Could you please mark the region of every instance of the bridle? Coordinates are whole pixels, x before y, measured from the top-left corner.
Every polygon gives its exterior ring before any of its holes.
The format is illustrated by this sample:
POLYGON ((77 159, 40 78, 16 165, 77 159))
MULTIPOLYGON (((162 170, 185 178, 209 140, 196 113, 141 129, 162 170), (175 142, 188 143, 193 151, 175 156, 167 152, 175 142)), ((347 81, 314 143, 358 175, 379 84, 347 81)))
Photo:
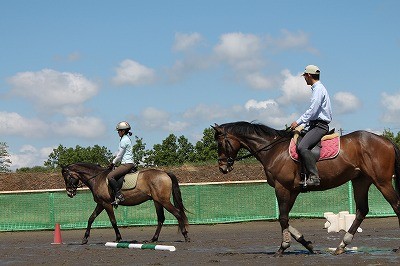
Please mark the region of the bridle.
MULTIPOLYGON (((227 136, 227 134, 226 132, 222 134, 224 139, 225 148, 225 152, 228 156, 218 158, 218 162, 225 161, 226 161, 228 167, 232 167, 234 163, 235 159, 232 157, 228 151, 228 146, 232 151, 233 149, 233 147, 227 136)), ((253 155, 251 153, 249 157, 253 155)), ((218 137, 219 139, 219 136, 218 137)))
MULTIPOLYGON (((234 158, 233 157, 229 151, 228 153, 228 145, 232 151, 233 149, 233 145, 232 145, 228 136, 228 133, 225 132, 219 135, 223 135, 223 137, 225 145, 225 152, 226 156, 224 157, 219 157, 217 162, 226 161, 228 167, 232 167, 235 161, 238 161, 254 156, 260 152, 265 151, 267 151, 277 144, 287 141, 287 138, 283 137, 276 138, 276 139, 267 145, 259 149, 252 153, 246 154, 246 155, 234 158)), ((220 138, 220 136, 217 137, 220 138)))
MULTIPOLYGON (((67 191, 75 195, 78 188, 81 188, 85 186, 85 185, 81 180, 80 178, 75 178, 71 171, 68 167, 65 167, 64 170, 66 175, 65 176, 67 188, 67 191)), ((87 181, 93 179, 103 173, 110 169, 106 168, 105 170, 101 171, 94 175, 88 178, 87 181)), ((79 175, 79 173, 77 172, 73 172, 75 173, 79 175)))

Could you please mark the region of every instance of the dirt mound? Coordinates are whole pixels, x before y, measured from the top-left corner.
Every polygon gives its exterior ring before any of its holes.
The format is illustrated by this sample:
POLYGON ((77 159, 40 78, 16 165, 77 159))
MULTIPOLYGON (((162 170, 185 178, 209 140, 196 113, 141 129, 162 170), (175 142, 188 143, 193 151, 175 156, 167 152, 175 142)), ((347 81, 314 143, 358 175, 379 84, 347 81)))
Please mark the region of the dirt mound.
MULTIPOLYGON (((225 175, 219 171, 217 164, 213 165, 199 166, 185 165, 177 167, 164 167, 158 169, 173 173, 177 176, 180 183, 220 182, 229 181, 266 180, 263 169, 260 163, 248 163, 240 162, 235 164, 233 172, 225 175)), ((64 189, 65 187, 64 181, 60 173, 0 173, 0 191, 30 190, 53 189, 64 189)))

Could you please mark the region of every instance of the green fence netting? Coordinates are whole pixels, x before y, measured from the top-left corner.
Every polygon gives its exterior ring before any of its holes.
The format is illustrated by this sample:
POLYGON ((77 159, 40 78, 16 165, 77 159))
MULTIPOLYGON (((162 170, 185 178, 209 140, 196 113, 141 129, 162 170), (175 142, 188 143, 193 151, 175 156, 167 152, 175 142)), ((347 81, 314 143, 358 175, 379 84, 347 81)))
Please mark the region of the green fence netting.
MULTIPOLYGON (((185 206, 189 211, 188 216, 190 224, 206 224, 263 220, 273 220, 278 218, 278 208, 275 196, 274 189, 265 182, 233 182, 229 183, 187 184, 181 184, 182 195, 185 206)), ((0 219, 0 231, 41 230, 54 229, 55 222, 61 224, 63 229, 77 229, 86 228, 87 222, 96 205, 90 190, 79 190, 77 195, 72 199, 67 197, 65 190, 48 190, 50 191, 0 193, 1 214, 0 219)), ((340 187, 330 190, 319 192, 312 192, 300 194, 290 214, 291 218, 312 217, 323 217, 324 212, 332 212, 336 213, 343 211, 355 212, 355 205, 353 199, 351 184, 348 183, 340 187)), ((151 200, 140 205, 128 207, 120 206, 115 212, 119 226, 148 225, 157 225, 155 208, 151 200)), ((371 187, 369 194, 369 204, 370 208, 369 217, 378 217, 395 216, 394 211, 375 187, 371 187)), ((105 210, 93 223, 94 228, 111 226, 105 210)), ((165 224, 177 224, 176 219, 167 211, 165 224)))

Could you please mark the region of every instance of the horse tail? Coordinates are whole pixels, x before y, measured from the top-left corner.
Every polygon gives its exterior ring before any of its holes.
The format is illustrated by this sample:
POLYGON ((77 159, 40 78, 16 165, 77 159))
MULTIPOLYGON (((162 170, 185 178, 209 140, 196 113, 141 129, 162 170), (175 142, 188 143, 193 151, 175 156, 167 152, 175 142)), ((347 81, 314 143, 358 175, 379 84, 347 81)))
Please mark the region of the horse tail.
POLYGON ((397 193, 398 196, 400 196, 400 149, 394 141, 390 140, 394 148, 395 154, 395 168, 394 166, 395 174, 395 189, 397 193))
POLYGON ((188 226, 189 224, 188 219, 185 212, 188 212, 186 208, 184 206, 181 194, 181 192, 177 177, 172 173, 167 173, 170 178, 172 182, 172 190, 173 202, 175 207, 180 210, 180 213, 184 222, 185 226, 188 226))

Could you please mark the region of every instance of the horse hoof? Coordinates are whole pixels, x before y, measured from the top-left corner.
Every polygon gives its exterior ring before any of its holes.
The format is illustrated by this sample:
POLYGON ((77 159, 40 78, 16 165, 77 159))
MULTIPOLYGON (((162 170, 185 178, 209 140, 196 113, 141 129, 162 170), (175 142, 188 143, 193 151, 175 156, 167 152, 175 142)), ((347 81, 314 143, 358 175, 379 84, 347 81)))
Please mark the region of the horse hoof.
POLYGON ((334 254, 335 255, 339 255, 345 253, 345 249, 343 248, 338 247, 335 251, 334 254))
POLYGON ((315 254, 315 251, 314 253, 312 242, 308 241, 306 245, 305 246, 308 251, 312 254, 315 254))
POLYGON ((84 238, 84 240, 83 238, 81 244, 84 245, 88 243, 88 239, 84 238))
POLYGON ((278 251, 272 256, 275 257, 283 257, 283 253, 278 251))

